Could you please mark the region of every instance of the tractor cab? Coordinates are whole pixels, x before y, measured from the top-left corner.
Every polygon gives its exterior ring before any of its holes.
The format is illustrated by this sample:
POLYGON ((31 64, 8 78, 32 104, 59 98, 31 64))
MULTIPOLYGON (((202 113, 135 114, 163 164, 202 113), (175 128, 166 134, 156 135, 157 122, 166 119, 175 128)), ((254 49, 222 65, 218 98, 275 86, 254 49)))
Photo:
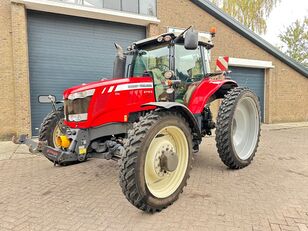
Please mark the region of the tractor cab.
MULTIPOLYGON (((127 77, 151 77, 153 78, 156 101, 160 102, 169 101, 175 101, 187 105, 191 94, 197 83, 201 81, 210 71, 210 49, 214 46, 212 42, 212 37, 214 37, 214 33, 200 33, 194 32, 190 27, 180 34, 174 33, 168 33, 138 41, 129 46, 126 52, 122 58, 128 55, 132 55, 132 62, 125 68, 127 77)), ((115 66, 118 71, 119 67, 115 66)), ((117 59, 120 58, 118 54, 117 59)))

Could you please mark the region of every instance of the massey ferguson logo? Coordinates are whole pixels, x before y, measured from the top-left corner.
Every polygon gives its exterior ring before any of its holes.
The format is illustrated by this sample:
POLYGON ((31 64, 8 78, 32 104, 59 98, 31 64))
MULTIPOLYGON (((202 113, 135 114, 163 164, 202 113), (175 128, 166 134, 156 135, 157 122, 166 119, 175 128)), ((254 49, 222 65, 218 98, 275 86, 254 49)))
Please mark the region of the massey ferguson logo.
POLYGON ((152 88, 152 86, 153 88, 152 83, 148 84, 134 84, 128 85, 128 89, 132 89, 147 88, 152 88))
POLYGON ((121 84, 116 87, 115 92, 130 90, 145 89, 152 89, 153 87, 153 83, 149 82, 144 82, 140 83, 133 83, 125 84, 121 84))

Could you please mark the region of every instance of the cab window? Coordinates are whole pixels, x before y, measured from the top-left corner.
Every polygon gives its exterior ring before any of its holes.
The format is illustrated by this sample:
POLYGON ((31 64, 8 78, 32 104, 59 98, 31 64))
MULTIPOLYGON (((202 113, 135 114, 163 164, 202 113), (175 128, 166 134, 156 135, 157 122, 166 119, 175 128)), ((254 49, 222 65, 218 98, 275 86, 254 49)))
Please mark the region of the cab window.
POLYGON ((184 82, 193 82, 200 81, 205 75, 202 59, 200 47, 199 47, 195 50, 186 50, 183 45, 176 45, 175 48, 175 68, 176 76, 181 80, 184 82))
POLYGON ((157 47, 156 45, 156 47, 140 50, 135 58, 135 60, 133 70, 133 76, 141 76, 146 72, 151 75, 155 79, 153 80, 160 81, 164 79, 163 75, 165 71, 169 70, 169 50, 168 46, 157 47))
POLYGON ((166 96, 163 83, 165 82, 164 74, 169 68, 169 47, 165 45, 160 46, 156 46, 151 48, 144 48, 143 50, 139 50, 138 54, 136 54, 135 59, 133 66, 133 76, 143 76, 145 73, 153 78, 153 81, 155 85, 155 96, 157 101, 161 101, 165 100, 166 96))

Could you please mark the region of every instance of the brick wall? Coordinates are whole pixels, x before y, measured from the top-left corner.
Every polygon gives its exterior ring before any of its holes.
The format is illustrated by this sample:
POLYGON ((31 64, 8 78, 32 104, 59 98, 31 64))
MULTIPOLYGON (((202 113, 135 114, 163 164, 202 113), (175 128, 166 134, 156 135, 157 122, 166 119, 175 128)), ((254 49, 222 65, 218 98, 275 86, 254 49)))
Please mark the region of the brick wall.
POLYGON ((1 91, 0 100, 1 113, 0 116, 0 140, 5 140, 9 139, 14 135, 24 133, 30 133, 30 105, 28 63, 28 51, 26 17, 25 9, 23 5, 13 3, 9 0, 1 0, 0 3, 0 71, 0 93, 1 91))
POLYGON ((15 125, 17 134, 31 134, 31 124, 30 101, 30 89, 29 78, 28 53, 27 30, 27 20, 26 11, 24 5, 12 3, 11 5, 12 19, 12 42, 13 64, 13 77, 15 84, 15 116, 16 120, 15 125))
POLYGON ((15 122, 15 109, 14 100, 15 96, 14 91, 14 81, 12 77, 13 75, 12 50, 12 39, 11 32, 12 34, 11 25, 11 6, 10 1, 5 1, 1 0, 0 3, 0 93, 0 107, 1 111, 0 116, 0 139, 6 139, 15 134, 16 129, 15 122))

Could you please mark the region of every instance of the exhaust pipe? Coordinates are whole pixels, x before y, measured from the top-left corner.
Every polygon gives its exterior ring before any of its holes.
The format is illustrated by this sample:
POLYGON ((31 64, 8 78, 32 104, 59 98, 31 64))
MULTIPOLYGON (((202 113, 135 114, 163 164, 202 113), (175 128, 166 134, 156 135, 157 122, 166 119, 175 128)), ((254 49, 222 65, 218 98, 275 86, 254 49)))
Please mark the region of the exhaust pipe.
POLYGON ((113 78, 123 78, 125 77, 126 61, 126 55, 125 57, 123 49, 119 44, 115 43, 116 53, 116 58, 114 62, 113 73, 113 78))

